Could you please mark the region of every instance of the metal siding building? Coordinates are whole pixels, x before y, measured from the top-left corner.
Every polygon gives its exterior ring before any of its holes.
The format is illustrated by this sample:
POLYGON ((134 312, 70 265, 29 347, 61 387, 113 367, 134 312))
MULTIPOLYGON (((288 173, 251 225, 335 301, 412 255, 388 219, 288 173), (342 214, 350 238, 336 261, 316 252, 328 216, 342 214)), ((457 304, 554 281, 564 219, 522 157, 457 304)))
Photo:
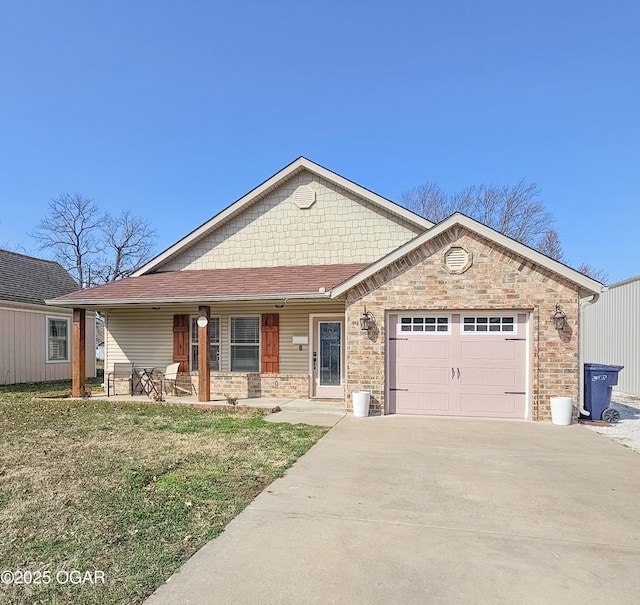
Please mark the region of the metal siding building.
POLYGON ((601 296, 596 304, 586 306, 584 313, 584 362, 599 363, 625 366, 619 374, 619 382, 615 390, 633 395, 640 396, 640 275, 611 285, 601 296))

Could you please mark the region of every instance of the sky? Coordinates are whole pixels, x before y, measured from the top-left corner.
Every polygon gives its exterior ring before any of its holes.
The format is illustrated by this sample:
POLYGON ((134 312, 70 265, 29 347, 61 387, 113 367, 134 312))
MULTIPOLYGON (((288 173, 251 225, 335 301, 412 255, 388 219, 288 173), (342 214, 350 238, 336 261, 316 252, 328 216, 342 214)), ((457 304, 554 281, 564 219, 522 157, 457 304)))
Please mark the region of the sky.
POLYGON ((450 193, 471 185, 536 182, 544 205, 553 214, 567 262, 575 267, 584 262, 607 273, 609 283, 640 274, 639 236, 640 209, 640 4, 633 0, 456 0, 334 1, 137 1, 0 0, 0 246, 47 258, 29 234, 46 214, 49 201, 65 193, 80 193, 115 214, 124 209, 147 219, 158 230, 156 253, 168 247, 301 155, 397 203, 405 190, 429 181, 450 193))

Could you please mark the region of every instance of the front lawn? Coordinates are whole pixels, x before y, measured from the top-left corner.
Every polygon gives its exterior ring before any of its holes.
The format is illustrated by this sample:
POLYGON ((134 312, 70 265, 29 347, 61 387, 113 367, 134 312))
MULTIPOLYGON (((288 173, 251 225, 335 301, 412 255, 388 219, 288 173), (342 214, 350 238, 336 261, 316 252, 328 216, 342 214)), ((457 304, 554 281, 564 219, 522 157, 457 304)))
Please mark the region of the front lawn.
POLYGON ((33 396, 55 395, 69 390, 69 383, 0 387, 0 602, 15 604, 130 604, 140 603, 202 545, 222 532, 227 523, 273 480, 281 475, 326 432, 327 428, 268 423, 257 413, 222 412, 153 404, 115 404, 107 401, 33 400, 33 396))

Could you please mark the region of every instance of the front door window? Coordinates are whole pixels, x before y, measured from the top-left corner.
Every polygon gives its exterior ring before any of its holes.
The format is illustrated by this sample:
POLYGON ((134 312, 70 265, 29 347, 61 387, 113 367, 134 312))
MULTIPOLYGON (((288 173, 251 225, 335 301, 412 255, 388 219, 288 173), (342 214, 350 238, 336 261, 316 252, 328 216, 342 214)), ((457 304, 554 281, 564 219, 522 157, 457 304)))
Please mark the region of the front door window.
POLYGON ((320 372, 319 381, 321 386, 340 386, 341 382, 341 369, 342 365, 341 354, 341 322, 319 322, 319 350, 320 372))

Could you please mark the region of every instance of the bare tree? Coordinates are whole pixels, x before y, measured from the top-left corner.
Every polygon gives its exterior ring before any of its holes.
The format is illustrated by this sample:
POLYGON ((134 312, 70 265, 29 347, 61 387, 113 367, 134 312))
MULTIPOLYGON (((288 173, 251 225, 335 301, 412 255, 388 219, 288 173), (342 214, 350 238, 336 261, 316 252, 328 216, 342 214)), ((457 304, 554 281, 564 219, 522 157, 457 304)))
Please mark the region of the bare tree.
POLYGON ((146 220, 132 215, 128 210, 115 217, 102 212, 94 201, 77 194, 63 194, 49 203, 49 212, 30 235, 39 242, 41 250, 46 250, 84 287, 115 280, 129 275, 149 259, 156 239, 155 231, 146 220))
POLYGON ((581 273, 595 280, 604 284, 608 279, 608 274, 604 271, 600 269, 594 267, 587 263, 583 263, 576 269, 581 273))
POLYGON ((438 185, 432 182, 428 182, 404 191, 401 196, 401 201, 402 205, 433 222, 436 223, 440 222, 452 214, 457 210, 453 197, 446 194, 440 189, 438 185))
POLYGON ((102 227, 105 250, 105 260, 101 269, 101 277, 104 282, 112 281, 129 276, 150 258, 156 237, 156 233, 147 220, 133 215, 127 210, 123 210, 116 218, 108 214, 105 218, 102 227))
POLYGON ((101 251, 99 232, 103 217, 102 213, 94 201, 77 193, 71 194, 66 193, 49 202, 49 213, 35 228, 31 236, 38 241, 41 250, 47 250, 74 277, 81 287, 92 285, 91 273, 95 273, 95 264, 101 251))
MULTIPOLYGON (((536 184, 520 181, 514 186, 473 186, 453 194, 444 193, 433 181, 405 191, 401 197, 402 204, 406 207, 434 222, 440 222, 456 212, 460 212, 522 243, 527 245, 560 262, 565 262, 558 232, 553 226, 553 216, 546 209, 539 198, 540 193, 536 184)), ((576 270, 603 283, 609 276, 603 271, 584 263, 576 270)))
POLYGON ((537 246, 538 251, 558 261, 562 262, 564 258, 564 254, 562 248, 558 232, 554 229, 550 229, 545 234, 537 246))
MULTIPOLYGON (((13 252, 21 253, 25 254, 24 248, 23 246, 19 246, 8 242, 0 242, 0 249, 13 252)), ((2 224, 1 222, 0 225, 2 224)))
POLYGON ((470 187, 452 195, 442 192, 437 185, 430 183, 405 191, 402 196, 403 205, 434 222, 439 222, 455 212, 460 212, 512 238, 517 241, 536 248, 541 243, 548 231, 552 229, 553 218, 539 199, 539 190, 536 184, 520 181, 516 185, 494 186, 483 185, 470 187))

